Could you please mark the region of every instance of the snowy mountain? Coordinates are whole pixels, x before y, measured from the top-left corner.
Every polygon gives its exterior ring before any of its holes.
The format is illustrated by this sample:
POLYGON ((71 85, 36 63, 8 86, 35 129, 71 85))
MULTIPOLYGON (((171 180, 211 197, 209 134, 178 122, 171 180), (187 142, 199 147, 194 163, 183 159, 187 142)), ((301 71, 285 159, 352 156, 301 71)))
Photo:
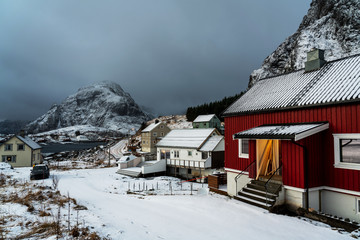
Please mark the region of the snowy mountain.
POLYGON ((261 68, 253 71, 250 77, 249 88, 259 79, 266 77, 280 74, 303 68, 306 60, 306 53, 313 48, 317 48, 325 50, 325 60, 329 61, 348 56, 360 53, 360 0, 313 0, 307 14, 303 19, 297 31, 289 37, 270 55, 265 59, 261 68))
POLYGON ((79 89, 77 93, 68 97, 59 105, 53 105, 49 111, 34 121, 27 125, 26 130, 33 133, 48 131, 61 128, 79 125, 88 125, 96 127, 100 127, 122 132, 127 133, 129 129, 134 128, 138 129, 142 122, 148 121, 148 117, 135 102, 129 94, 125 92, 118 84, 111 82, 103 82, 79 89))

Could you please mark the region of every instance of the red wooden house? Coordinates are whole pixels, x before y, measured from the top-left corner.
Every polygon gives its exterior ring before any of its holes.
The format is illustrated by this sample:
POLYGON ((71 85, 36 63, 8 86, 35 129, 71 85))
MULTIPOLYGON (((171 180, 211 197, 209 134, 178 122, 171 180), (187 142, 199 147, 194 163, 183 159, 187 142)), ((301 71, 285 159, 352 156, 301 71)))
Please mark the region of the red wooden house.
POLYGON ((360 54, 330 62, 324 62, 322 50, 315 50, 307 54, 308 58, 304 69, 282 75, 266 78, 259 81, 224 112, 225 122, 225 168, 227 172, 228 194, 259 206, 270 207, 276 204, 286 203, 294 207, 304 207, 354 220, 360 221, 360 54))

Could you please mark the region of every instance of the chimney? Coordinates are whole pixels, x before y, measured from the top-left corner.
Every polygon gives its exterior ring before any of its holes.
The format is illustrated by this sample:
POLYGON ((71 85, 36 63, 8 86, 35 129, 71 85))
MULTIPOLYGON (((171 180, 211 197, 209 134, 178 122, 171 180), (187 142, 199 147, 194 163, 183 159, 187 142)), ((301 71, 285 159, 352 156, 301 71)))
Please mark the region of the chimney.
POLYGON ((160 122, 157 118, 155 121, 155 125, 156 124, 160 122))
POLYGON ((19 136, 20 135, 21 137, 25 137, 25 130, 20 130, 19 136))
POLYGON ((308 72, 320 69, 326 62, 324 59, 324 50, 318 49, 311 49, 307 54, 307 62, 305 62, 305 72, 308 72))

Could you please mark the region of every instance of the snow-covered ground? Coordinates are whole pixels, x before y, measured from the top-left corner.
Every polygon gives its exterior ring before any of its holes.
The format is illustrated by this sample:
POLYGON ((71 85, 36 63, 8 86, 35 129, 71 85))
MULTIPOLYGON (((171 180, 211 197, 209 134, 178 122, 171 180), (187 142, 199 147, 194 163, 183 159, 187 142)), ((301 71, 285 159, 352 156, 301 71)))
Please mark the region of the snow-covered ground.
MULTIPOLYGON (((272 214, 266 211, 223 196, 207 193, 206 184, 192 184, 193 195, 191 195, 191 183, 181 183, 180 179, 169 177, 159 177, 143 179, 135 179, 116 174, 116 168, 103 168, 101 169, 89 169, 62 171, 53 171, 51 174, 60 178, 58 187, 62 194, 75 198, 78 204, 86 206, 88 210, 79 212, 79 219, 86 225, 90 226, 92 231, 98 232, 100 236, 107 237, 111 239, 169 239, 173 240, 180 239, 287 239, 352 239, 351 234, 347 233, 340 233, 326 225, 299 218, 272 214), (144 191, 138 192, 139 189, 144 191)), ((6 172, 15 178, 27 180, 29 176, 29 168, 23 168, 6 172)), ((51 179, 36 181, 40 184, 51 186, 51 179)), ((17 210, 11 210, 11 205, 7 205, 6 210, 15 212, 17 210)))

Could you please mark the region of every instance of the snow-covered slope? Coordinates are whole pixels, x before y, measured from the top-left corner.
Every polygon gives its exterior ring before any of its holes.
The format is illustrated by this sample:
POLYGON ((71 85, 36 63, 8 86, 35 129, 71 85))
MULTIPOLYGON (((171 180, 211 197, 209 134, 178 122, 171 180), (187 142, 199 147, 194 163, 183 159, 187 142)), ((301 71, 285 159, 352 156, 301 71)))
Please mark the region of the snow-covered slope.
POLYGON ((360 53, 360 0, 313 0, 307 14, 303 19, 298 29, 293 35, 289 37, 270 55, 265 59, 261 68, 253 71, 250 77, 249 88, 258 80, 265 77, 276 75, 303 68, 306 60, 306 53, 313 48, 325 49, 325 59, 329 61, 348 56, 360 53))
POLYGON ((125 92, 118 84, 111 82, 102 82, 79 89, 77 93, 68 97, 59 105, 55 105, 45 114, 34 121, 27 125, 27 131, 35 133, 41 132, 78 125, 87 125, 125 132, 132 128, 139 128, 140 124, 148 119, 148 117, 135 102, 128 93, 125 92))

